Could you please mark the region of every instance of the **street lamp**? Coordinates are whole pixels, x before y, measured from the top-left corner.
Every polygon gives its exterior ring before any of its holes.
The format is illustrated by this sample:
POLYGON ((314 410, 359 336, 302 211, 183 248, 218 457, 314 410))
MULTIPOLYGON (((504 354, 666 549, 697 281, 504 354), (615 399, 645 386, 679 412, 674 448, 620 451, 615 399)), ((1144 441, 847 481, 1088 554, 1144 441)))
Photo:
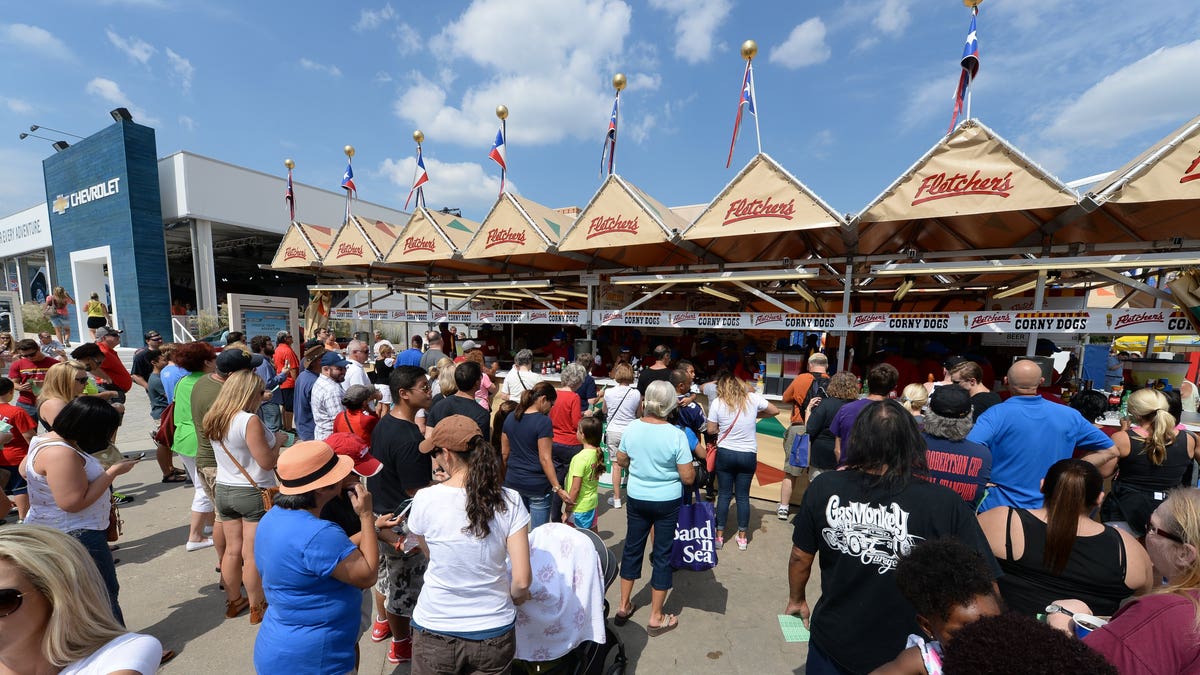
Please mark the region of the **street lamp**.
POLYGON ((77 138, 78 139, 83 139, 84 137, 72 133, 59 130, 34 124, 30 126, 30 132, 34 132, 41 129, 77 138))

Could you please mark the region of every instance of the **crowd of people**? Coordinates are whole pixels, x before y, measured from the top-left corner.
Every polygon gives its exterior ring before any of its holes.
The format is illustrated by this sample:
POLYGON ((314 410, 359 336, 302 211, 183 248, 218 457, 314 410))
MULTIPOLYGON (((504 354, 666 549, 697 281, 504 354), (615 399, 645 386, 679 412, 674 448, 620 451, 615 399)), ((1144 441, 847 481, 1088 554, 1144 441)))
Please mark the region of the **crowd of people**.
MULTIPOLYGON (((780 415, 780 407, 753 389, 750 361, 705 372, 660 344, 639 361, 621 354, 606 371, 616 384, 598 388, 599 364, 592 353, 565 360, 556 379, 538 372, 531 349, 518 350, 511 371, 500 375, 483 342, 430 330, 400 352, 382 335, 341 343, 327 330, 298 345, 288 330, 271 337, 230 333, 223 350, 202 341, 171 345, 151 330, 126 371, 116 351, 122 331, 101 324, 93 341, 68 349, 50 334, 11 343, 10 378, 0 378, 0 416, 6 420, 0 477, 22 527, 0 529, 0 623, 24 611, 19 637, 0 641, 0 667, 28 657, 71 672, 151 671, 175 654, 150 637, 125 632, 113 546, 116 506, 128 500, 112 484, 137 463, 113 446, 133 384, 147 391, 161 481, 192 489, 184 551, 214 550, 228 620, 245 615, 258 628, 252 656, 258 672, 343 673, 356 670, 360 636, 386 644, 389 663, 413 662, 413 672, 507 672, 515 655, 521 605, 545 600, 532 593, 531 529, 569 527, 599 532, 601 476, 611 480, 608 517, 625 518, 614 624, 627 625, 639 608, 633 601, 646 557, 650 565, 646 634, 655 638, 680 626, 665 604, 674 583, 671 550, 681 506, 698 496, 715 501, 715 549, 750 547, 751 481, 758 467, 757 420, 780 415), (70 644, 59 644, 64 630, 80 633, 70 644)), ((833 370, 826 355, 813 351, 779 403, 792 408, 785 446, 807 435, 808 461, 786 467, 775 515, 794 524, 785 613, 799 616, 812 629, 806 668, 809 673, 927 673, 1023 671, 995 642, 996 636, 1045 645, 1046 654, 1023 657, 1098 672, 1189 672, 1200 667, 1200 496, 1195 487, 1196 438, 1180 424, 1179 402, 1152 388, 1131 393, 1126 424, 1108 429, 1088 391, 1066 406, 1047 397, 1039 364, 1015 360, 995 393, 979 362, 953 357, 941 362, 940 379, 910 383, 886 357, 857 375, 833 370), (820 565, 820 597, 810 608, 808 580, 820 565), (808 484, 795 511, 792 494, 805 478, 808 484)), ((544 354, 564 349, 558 335, 544 354)))

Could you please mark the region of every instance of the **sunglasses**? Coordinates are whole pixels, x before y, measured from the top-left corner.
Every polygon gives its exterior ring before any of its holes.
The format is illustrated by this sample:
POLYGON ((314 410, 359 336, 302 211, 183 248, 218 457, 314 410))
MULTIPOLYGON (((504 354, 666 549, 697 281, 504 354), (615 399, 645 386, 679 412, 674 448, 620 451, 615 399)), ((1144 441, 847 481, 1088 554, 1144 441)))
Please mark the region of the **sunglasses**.
POLYGON ((1162 529, 1148 522, 1146 528, 1147 535, 1154 534, 1180 544, 1186 544, 1183 538, 1178 535, 1162 529))
POLYGON ((74 378, 75 382, 83 384, 86 384, 89 380, 90 379, 86 376, 81 376, 83 377, 78 377, 74 378))
POLYGON ((23 600, 23 594, 18 589, 0 589, 0 617, 6 617, 14 613, 21 607, 23 600))
POLYGON ((419 390, 428 393, 432 391, 432 386, 429 384, 422 385, 424 386, 408 388, 409 391, 419 390))

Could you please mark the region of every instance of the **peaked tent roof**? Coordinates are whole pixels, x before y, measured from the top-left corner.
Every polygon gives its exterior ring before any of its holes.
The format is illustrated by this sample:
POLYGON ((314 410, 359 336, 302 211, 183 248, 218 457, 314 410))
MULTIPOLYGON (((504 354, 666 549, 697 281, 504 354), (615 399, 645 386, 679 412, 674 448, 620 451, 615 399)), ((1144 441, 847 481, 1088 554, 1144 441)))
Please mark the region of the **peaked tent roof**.
POLYGON ((813 253, 819 255, 829 250, 816 242, 836 235, 788 237, 795 231, 844 227, 847 220, 766 153, 758 153, 693 220, 682 236, 683 240, 696 241, 707 250, 730 262, 804 257, 814 247, 825 249, 813 253))
POLYGON ((639 267, 697 262, 698 257, 673 243, 687 227, 688 222, 665 206, 616 174, 610 174, 562 238, 557 247, 559 251, 589 251, 594 258, 625 267, 639 267))
POLYGON ((584 267, 580 263, 553 253, 553 247, 570 225, 572 218, 529 199, 506 191, 500 195, 482 222, 476 234, 463 250, 463 257, 468 260, 503 258, 503 263, 539 270, 561 270, 584 267))
POLYGON ((976 119, 967 120, 941 140, 860 213, 853 221, 858 227, 858 254, 892 253, 911 248, 926 251, 943 251, 1006 247, 1040 238, 1039 229, 1061 212, 1077 205, 1077 194, 976 119), (931 222, 935 227, 920 226, 931 222))
POLYGON ((380 251, 373 241, 367 236, 356 217, 352 218, 344 223, 332 241, 329 252, 323 257, 322 262, 325 266, 368 265, 378 262, 381 256, 380 251))
POLYGON ((450 215, 432 212, 424 207, 417 207, 391 248, 383 257, 383 262, 394 263, 411 263, 449 260, 458 254, 478 229, 479 225, 467 219, 450 215))
POLYGON ((295 222, 293 222, 284 236, 270 267, 282 269, 310 267, 314 263, 320 263, 331 247, 335 234, 332 228, 295 222))
POLYGON ((1126 203, 1135 203, 1200 198, 1200 116, 1197 116, 1143 152, 1120 169, 1112 173, 1107 180, 1090 191, 1097 203, 1111 202, 1126 203))
POLYGON ((380 254, 379 259, 382 260, 392 248, 403 229, 403 226, 357 215, 354 218, 362 231, 380 254))

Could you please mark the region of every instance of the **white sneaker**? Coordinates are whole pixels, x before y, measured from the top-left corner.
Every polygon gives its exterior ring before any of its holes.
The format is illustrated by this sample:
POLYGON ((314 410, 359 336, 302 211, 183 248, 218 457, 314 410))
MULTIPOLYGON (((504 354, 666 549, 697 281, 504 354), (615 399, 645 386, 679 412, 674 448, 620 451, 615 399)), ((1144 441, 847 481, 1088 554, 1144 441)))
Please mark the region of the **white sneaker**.
POLYGON ((188 541, 185 547, 187 552, 191 552, 214 546, 213 540, 210 538, 199 542, 188 541))
POLYGON ((779 520, 787 521, 789 514, 789 507, 786 505, 779 505, 777 509, 777 516, 779 520))
POLYGON ((614 508, 614 509, 618 509, 622 508, 622 503, 620 499, 615 499, 612 495, 608 499, 608 504, 614 508))

